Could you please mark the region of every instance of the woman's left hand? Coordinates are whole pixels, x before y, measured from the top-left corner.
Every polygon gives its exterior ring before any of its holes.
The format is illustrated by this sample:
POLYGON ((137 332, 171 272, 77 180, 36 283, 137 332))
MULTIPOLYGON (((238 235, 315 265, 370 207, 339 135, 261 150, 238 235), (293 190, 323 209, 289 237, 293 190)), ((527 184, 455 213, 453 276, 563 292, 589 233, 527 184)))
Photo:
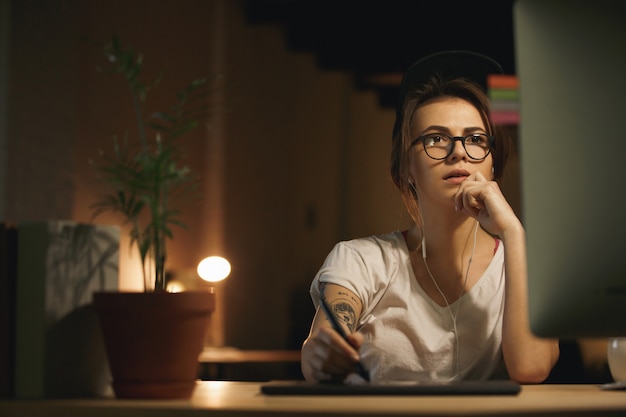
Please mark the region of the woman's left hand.
POLYGON ((513 210, 502 193, 501 189, 495 181, 487 180, 483 174, 479 172, 475 172, 462 182, 454 198, 455 209, 459 212, 463 212, 476 219, 484 229, 493 234, 501 236, 506 229, 510 227, 520 227, 520 222, 513 210))

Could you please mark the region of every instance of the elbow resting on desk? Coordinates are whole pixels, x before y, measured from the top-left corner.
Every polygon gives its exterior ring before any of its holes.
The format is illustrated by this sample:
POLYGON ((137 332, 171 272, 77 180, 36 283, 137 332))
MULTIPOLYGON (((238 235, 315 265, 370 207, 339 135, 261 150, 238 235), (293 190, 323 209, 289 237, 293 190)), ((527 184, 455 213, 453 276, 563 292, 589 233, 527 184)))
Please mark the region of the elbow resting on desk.
POLYGON ((541 383, 547 379, 559 356, 559 351, 558 344, 555 344, 547 357, 536 356, 531 354, 522 360, 518 359, 512 364, 507 361, 507 368, 510 379, 521 384, 537 384, 541 383))

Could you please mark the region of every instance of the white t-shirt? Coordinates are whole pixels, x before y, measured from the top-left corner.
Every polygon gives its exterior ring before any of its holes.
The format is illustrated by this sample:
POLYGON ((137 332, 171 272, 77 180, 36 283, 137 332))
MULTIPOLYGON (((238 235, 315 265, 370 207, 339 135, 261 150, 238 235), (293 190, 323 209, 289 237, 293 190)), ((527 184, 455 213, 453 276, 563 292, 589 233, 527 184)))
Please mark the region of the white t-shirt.
MULTIPOLYGON (((362 300, 363 310, 356 327, 365 337, 360 351, 362 364, 369 370, 372 381, 422 381, 426 382, 464 380, 507 379, 501 348, 504 301, 504 250, 500 241, 491 262, 481 278, 467 293, 448 307, 436 304, 422 289, 415 278, 404 236, 400 231, 389 234, 358 239, 338 243, 327 257, 311 286, 311 295, 316 308, 319 303, 319 282, 338 284, 354 292, 362 300), (457 341, 452 314, 456 315, 457 341)), ((361 378, 353 373, 347 381, 361 378)))

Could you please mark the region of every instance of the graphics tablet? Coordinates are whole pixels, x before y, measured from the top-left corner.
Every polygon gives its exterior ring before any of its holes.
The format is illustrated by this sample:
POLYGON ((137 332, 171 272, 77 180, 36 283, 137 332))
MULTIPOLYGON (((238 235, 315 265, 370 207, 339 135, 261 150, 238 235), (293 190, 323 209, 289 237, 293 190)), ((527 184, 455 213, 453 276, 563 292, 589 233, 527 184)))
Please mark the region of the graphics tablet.
POLYGON ((520 385, 512 381, 507 380, 489 381, 465 381, 449 383, 418 383, 408 382, 386 383, 373 383, 354 385, 313 383, 297 380, 299 381, 272 381, 261 385, 261 393, 268 395, 364 395, 372 396, 381 395, 517 395, 521 389, 520 385))

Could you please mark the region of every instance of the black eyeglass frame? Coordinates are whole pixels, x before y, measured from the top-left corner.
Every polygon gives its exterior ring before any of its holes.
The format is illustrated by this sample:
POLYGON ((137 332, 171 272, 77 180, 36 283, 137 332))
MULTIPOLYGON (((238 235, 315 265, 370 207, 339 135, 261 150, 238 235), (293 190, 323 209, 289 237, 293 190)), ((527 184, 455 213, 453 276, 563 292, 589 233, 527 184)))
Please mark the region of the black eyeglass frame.
POLYGON ((454 136, 438 133, 429 134, 423 135, 417 138, 410 144, 412 148, 419 141, 421 141, 427 156, 435 160, 443 160, 449 157, 453 153, 456 141, 461 141, 461 143, 467 156, 472 160, 481 161, 485 159, 491 152, 496 138, 492 135, 488 135, 484 133, 475 133, 464 136, 454 136), (439 158, 432 157, 428 152, 426 145, 424 140, 433 136, 439 136, 444 137, 451 141, 451 146, 446 156, 439 158), (476 136, 483 136, 487 137, 489 146, 485 155, 480 158, 476 158, 470 155, 465 145, 465 141, 469 138, 475 137, 476 136))

